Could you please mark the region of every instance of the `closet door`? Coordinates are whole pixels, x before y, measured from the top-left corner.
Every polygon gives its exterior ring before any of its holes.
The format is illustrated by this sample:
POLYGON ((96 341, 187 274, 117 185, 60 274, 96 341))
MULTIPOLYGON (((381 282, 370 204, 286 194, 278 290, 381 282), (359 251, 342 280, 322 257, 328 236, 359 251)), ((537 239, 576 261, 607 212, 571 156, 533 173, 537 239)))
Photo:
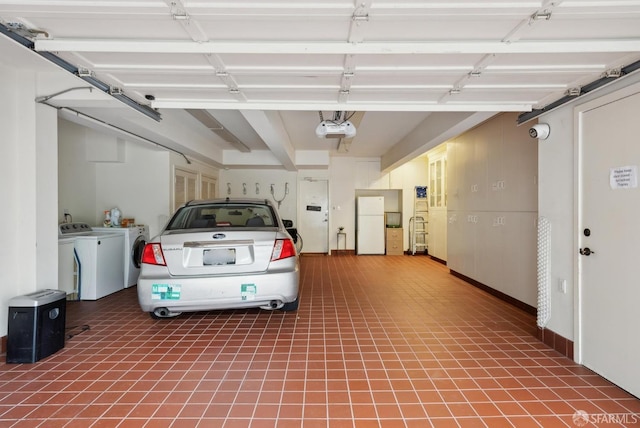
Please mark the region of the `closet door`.
POLYGON ((174 173, 174 188, 173 197, 174 195, 173 211, 177 210, 181 205, 189 201, 197 198, 198 191, 197 180, 197 173, 185 169, 175 168, 174 173))

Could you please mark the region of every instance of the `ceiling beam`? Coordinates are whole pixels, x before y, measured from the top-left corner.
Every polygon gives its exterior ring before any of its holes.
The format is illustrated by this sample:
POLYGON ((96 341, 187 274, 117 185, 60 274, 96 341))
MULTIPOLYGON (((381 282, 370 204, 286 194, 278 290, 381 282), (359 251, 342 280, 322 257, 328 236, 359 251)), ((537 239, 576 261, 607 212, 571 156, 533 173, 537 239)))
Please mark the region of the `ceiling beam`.
POLYGON ((39 39, 34 42, 36 51, 71 52, 108 52, 131 53, 214 54, 342 54, 465 54, 492 53, 582 53, 605 52, 629 52, 640 51, 640 38, 627 39, 587 40, 553 40, 518 42, 474 41, 417 42, 366 42, 360 43, 338 42, 261 42, 257 41, 235 42, 219 42, 211 41, 205 42, 158 40, 110 40, 88 39, 39 39))
POLYGON ((463 103, 449 104, 427 103, 415 103, 363 102, 333 103, 308 101, 304 102, 284 102, 279 100, 255 102, 217 101, 211 101, 194 99, 192 100, 157 100, 152 102, 153 108, 180 109, 240 110, 245 111, 262 110, 266 111, 277 110, 306 111, 373 111, 406 112, 472 112, 477 111, 500 112, 523 112, 530 111, 533 106, 529 103, 463 103))
POLYGON ((483 112, 459 112, 446 114, 430 115, 399 142, 388 150, 381 158, 381 168, 383 172, 388 172, 435 147, 485 121, 495 115, 495 113, 483 112))
POLYGON ((295 160, 295 151, 289 137, 279 112, 273 111, 248 110, 246 111, 240 111, 250 125, 262 139, 274 155, 286 170, 291 171, 296 171, 295 160))

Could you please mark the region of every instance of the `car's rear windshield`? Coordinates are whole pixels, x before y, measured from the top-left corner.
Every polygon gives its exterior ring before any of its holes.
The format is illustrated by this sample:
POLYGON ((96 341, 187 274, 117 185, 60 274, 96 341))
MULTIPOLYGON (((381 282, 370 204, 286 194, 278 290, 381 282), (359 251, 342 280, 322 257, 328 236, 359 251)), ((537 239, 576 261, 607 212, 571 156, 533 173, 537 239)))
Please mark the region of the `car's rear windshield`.
POLYGON ((227 203, 223 204, 197 205, 183 207, 173 216, 166 230, 191 229, 222 227, 273 227, 278 225, 271 207, 263 204, 239 203, 227 203))

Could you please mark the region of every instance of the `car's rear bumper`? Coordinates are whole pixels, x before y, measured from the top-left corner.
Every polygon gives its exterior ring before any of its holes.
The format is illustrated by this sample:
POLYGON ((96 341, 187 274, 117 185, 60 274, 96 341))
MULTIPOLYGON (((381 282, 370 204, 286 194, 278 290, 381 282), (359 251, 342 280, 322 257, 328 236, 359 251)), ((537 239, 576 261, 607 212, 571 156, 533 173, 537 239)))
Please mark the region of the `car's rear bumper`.
POLYGON ((269 273, 252 275, 217 277, 181 277, 168 279, 164 277, 140 276, 137 287, 139 303, 142 310, 146 312, 152 312, 160 308, 166 308, 172 312, 185 312, 240 308, 261 307, 271 306, 275 302, 287 303, 295 301, 298 296, 299 272, 297 268, 293 271, 269 273))

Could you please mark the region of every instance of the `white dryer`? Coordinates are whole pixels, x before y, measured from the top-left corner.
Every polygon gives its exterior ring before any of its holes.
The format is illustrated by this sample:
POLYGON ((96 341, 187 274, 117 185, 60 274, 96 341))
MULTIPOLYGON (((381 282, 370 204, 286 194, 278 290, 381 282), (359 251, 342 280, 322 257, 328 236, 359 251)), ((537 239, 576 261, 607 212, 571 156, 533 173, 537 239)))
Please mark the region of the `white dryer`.
POLYGON ((140 272, 140 262, 144 245, 150 240, 148 225, 136 225, 134 226, 125 228, 115 227, 94 227, 93 231, 105 233, 116 233, 124 236, 124 265, 123 286, 126 288, 136 285, 140 272))
POLYGON ((114 233, 93 231, 87 223, 64 223, 59 226, 59 237, 74 237, 74 247, 78 261, 78 292, 80 300, 95 300, 123 289, 123 279, 124 266, 123 259, 124 238, 122 234, 114 233))

